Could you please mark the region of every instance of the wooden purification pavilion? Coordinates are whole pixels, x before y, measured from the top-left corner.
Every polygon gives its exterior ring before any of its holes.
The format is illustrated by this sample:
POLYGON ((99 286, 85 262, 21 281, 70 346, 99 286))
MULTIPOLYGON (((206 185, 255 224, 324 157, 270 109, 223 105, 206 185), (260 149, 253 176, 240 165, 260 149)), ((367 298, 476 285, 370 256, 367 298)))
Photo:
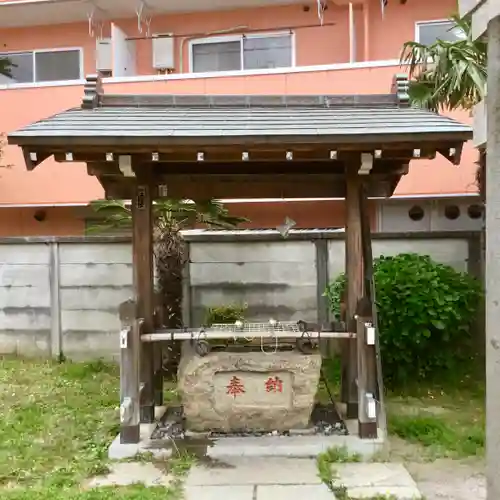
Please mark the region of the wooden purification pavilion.
POLYGON ((121 373, 121 442, 132 443, 139 441, 139 423, 153 421, 155 404, 161 404, 162 386, 160 351, 152 340, 166 337, 155 320, 153 280, 152 204, 154 199, 163 196, 192 199, 229 198, 294 198, 333 197, 346 199, 346 243, 347 304, 346 330, 353 335, 338 332, 338 338, 344 338, 342 398, 347 405, 347 418, 358 418, 360 437, 375 437, 377 432, 377 416, 367 406, 366 394, 376 396, 379 392, 376 346, 370 324, 374 319, 366 303, 372 304, 370 229, 365 207, 367 197, 391 197, 402 175, 407 174, 410 160, 434 158, 438 153, 456 165, 460 162, 463 143, 472 137, 471 129, 449 118, 409 106, 408 81, 405 75, 396 75, 391 92, 386 95, 283 95, 113 95, 104 93, 97 76, 88 77, 81 106, 37 122, 8 135, 9 143, 21 145, 28 170, 33 170, 52 154, 58 162, 86 162, 89 175, 96 176, 109 198, 131 199, 133 216, 133 278, 135 309, 130 316, 130 328, 121 333, 122 368, 121 373))

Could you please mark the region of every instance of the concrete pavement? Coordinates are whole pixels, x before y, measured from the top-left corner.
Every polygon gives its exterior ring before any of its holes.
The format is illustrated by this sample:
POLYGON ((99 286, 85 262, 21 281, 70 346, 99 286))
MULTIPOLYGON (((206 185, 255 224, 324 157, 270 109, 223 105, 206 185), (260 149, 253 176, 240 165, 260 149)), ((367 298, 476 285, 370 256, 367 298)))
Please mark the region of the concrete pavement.
POLYGON ((315 459, 301 459, 271 458, 259 459, 252 457, 241 457, 224 459, 207 465, 196 465, 190 472, 185 481, 185 500, 220 500, 227 497, 233 500, 301 500, 312 497, 316 500, 331 500, 335 498, 332 492, 319 479, 315 459))
MULTIPOLYGON (((183 480, 184 500, 284 500, 335 500, 335 495, 319 478, 316 460, 312 458, 248 457, 232 457, 215 460, 208 458, 194 466, 183 480)), ((334 488, 341 490, 345 487, 350 497, 370 499, 386 495, 397 500, 413 500, 421 498, 417 486, 405 467, 400 464, 370 463, 332 463, 332 478, 334 478, 334 488)), ((86 484, 86 488, 125 485, 140 483, 150 486, 172 486, 177 479, 152 463, 128 462, 113 463, 109 475, 94 478, 86 484)))

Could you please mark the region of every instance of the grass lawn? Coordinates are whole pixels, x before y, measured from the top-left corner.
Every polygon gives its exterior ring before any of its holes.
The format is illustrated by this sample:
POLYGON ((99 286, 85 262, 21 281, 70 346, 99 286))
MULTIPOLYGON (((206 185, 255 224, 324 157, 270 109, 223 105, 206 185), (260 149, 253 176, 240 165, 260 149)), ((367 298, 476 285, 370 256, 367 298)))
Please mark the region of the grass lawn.
MULTIPOLYGON (((116 500, 177 500, 181 497, 179 481, 169 488, 120 487, 86 490, 82 486, 87 478, 108 472, 107 447, 118 432, 119 413, 118 404, 119 375, 117 366, 100 362, 84 363, 32 361, 8 358, 0 358, 0 495, 1 500, 116 500)), ((465 380, 452 390, 429 388, 414 390, 404 395, 391 394, 387 397, 389 432, 405 446, 398 458, 413 460, 416 456, 430 460, 440 457, 482 456, 484 449, 484 385, 465 380), (414 456, 404 456, 411 448, 414 456)), ((158 464, 175 473, 189 465, 184 458, 158 464)), ((166 400, 177 398, 174 390, 166 394, 166 400)), ((325 397, 325 388, 320 387, 320 396, 325 397)), ((331 462, 333 457, 327 456, 324 460, 331 462)))
POLYGON ((0 499, 5 500, 57 500, 64 499, 87 500, 135 499, 148 500, 172 500, 180 497, 178 484, 172 487, 143 488, 139 487, 107 488, 85 491, 81 485, 87 477, 107 472, 107 447, 118 431, 119 419, 119 372, 117 366, 100 362, 88 363, 58 363, 0 358, 0 499))
MULTIPOLYGON (((456 458, 479 457, 484 456, 485 436, 485 384, 481 373, 459 377, 451 376, 440 385, 424 385, 407 388, 403 391, 387 393, 385 398, 388 418, 388 429, 392 448, 397 453, 389 453, 387 458, 414 460, 431 460, 439 458, 456 458)), ((324 361, 324 370, 334 397, 338 399, 340 392, 340 367, 338 361, 324 361)), ((330 398, 322 381, 317 394, 321 401, 328 402, 330 398)))
POLYGON ((390 435, 398 437, 408 442, 419 445, 422 449, 424 459, 480 457, 484 455, 485 435, 484 382, 478 382, 471 379, 459 380, 453 388, 436 387, 415 389, 408 393, 412 395, 390 394, 387 398, 388 428, 390 435))

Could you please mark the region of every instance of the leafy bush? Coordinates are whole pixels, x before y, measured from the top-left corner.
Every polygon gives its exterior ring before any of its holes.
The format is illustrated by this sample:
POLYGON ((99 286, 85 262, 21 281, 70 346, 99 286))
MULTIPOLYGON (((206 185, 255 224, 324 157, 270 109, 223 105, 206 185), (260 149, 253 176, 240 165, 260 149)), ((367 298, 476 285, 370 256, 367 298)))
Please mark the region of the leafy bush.
MULTIPOLYGON (((468 274, 458 272, 449 266, 434 262, 430 257, 414 254, 401 254, 393 257, 381 257, 374 262, 374 271, 384 377, 389 386, 404 385, 417 379, 429 379, 446 370, 459 369, 464 362, 471 359, 472 353, 471 329, 476 315, 481 295, 480 283, 468 274)), ((329 300, 332 312, 338 317, 340 312, 340 299, 347 281, 343 274, 330 284, 325 293, 329 300)))
POLYGON ((205 320, 205 324, 209 326, 213 324, 227 324, 234 323, 237 321, 243 321, 245 317, 245 314, 247 307, 246 303, 245 305, 223 305, 215 307, 207 308, 205 320))

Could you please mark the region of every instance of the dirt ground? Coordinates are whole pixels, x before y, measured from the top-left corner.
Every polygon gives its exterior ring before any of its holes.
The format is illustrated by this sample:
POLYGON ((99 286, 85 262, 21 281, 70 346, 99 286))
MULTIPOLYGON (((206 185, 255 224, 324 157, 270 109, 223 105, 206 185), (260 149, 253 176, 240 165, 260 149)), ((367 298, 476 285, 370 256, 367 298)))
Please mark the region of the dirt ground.
POLYGON ((420 446, 409 443, 392 436, 389 440, 390 445, 388 450, 379 456, 377 460, 403 463, 413 477, 426 500, 486 500, 485 462, 483 458, 454 459, 448 458, 436 458, 429 454, 427 450, 420 446))

